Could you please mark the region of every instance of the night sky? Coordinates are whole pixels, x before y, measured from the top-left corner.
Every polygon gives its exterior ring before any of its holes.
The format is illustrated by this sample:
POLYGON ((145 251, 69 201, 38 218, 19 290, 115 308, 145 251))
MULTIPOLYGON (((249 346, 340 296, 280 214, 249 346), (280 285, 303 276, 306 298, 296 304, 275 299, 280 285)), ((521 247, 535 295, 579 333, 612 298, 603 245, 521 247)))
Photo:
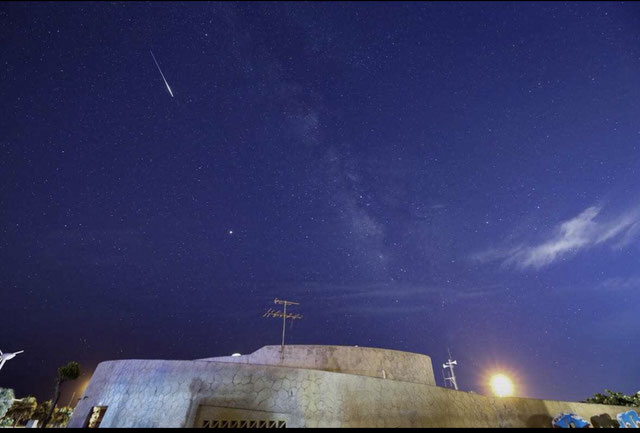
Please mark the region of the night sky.
POLYGON ((305 316, 288 331, 289 343, 369 346, 430 354, 439 385, 444 385, 440 367, 451 349, 461 389, 486 393, 485 376, 496 369, 517 377, 517 395, 540 398, 581 400, 607 388, 633 394, 640 385, 640 4, 614 3, 81 3, 1 3, 0 8, 0 350, 25 352, 0 370, 0 386, 14 388, 18 396, 50 397, 57 366, 75 359, 86 370, 81 380, 67 387, 62 403, 83 386, 99 361, 131 358, 194 359, 255 351, 264 345, 280 343, 281 321, 261 317, 277 297, 302 303, 294 310, 305 316), (173 93, 172 98, 152 57, 152 50, 173 93))

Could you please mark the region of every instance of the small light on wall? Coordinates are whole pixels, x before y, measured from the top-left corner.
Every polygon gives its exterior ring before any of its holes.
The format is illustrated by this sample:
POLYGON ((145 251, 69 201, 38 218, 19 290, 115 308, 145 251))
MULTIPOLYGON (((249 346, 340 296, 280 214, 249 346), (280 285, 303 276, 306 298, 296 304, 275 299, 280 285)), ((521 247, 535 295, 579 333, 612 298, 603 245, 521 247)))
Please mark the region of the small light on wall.
POLYGON ((239 353, 234 353, 230 356, 235 357, 239 357, 242 355, 239 353))

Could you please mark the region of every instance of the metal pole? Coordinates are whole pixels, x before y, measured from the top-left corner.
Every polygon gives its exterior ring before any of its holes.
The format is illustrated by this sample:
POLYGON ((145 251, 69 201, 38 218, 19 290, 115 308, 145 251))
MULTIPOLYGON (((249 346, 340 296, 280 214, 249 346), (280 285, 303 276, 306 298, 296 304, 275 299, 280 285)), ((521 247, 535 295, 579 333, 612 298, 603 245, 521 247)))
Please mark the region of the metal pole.
POLYGON ((458 387, 454 370, 453 364, 450 364, 451 374, 451 380, 455 390, 458 390, 458 387))
POLYGON ((450 374, 448 377, 444 375, 444 370, 443 372, 443 376, 445 380, 445 387, 448 382, 456 390, 458 390, 458 387, 454 369, 454 365, 458 365, 456 361, 451 359, 451 354, 449 348, 448 350, 449 357, 447 361, 443 366, 444 369, 449 368, 450 370, 450 374))
POLYGON ((450 358, 452 358, 451 355, 450 350, 448 347, 449 360, 451 372, 452 380, 455 390, 458 390, 458 387, 456 378, 453 365, 456 364, 457 366, 457 363, 450 358))
POLYGON ((283 311, 277 311, 270 308, 265 314, 264 312, 263 317, 268 318, 278 318, 282 317, 283 322, 282 327, 281 355, 283 358, 285 349, 286 335, 286 320, 291 319, 293 325, 293 321, 298 319, 302 319, 303 316, 300 314, 287 314, 287 305, 299 305, 299 303, 294 302, 290 301, 280 300, 277 298, 273 301, 277 305, 283 305, 283 311))
POLYGON ((284 353, 285 338, 286 322, 287 313, 286 312, 287 302, 284 302, 284 306, 283 323, 282 345, 282 347, 281 348, 284 353))

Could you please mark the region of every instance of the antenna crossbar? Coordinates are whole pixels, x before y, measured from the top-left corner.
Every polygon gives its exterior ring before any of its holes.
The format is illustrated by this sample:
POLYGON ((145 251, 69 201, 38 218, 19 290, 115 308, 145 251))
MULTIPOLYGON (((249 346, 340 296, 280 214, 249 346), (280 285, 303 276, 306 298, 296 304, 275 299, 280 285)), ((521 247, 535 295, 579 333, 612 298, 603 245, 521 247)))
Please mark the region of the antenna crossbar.
POLYGON ((274 304, 279 305, 283 305, 283 311, 276 310, 272 309, 267 310, 263 315, 264 318, 282 318, 283 322, 281 350, 284 357, 285 336, 286 326, 286 320, 290 318, 292 325, 294 320, 298 320, 303 318, 302 314, 297 314, 287 313, 287 307, 294 305, 296 306, 301 304, 292 301, 282 300, 277 298, 274 300, 274 304))

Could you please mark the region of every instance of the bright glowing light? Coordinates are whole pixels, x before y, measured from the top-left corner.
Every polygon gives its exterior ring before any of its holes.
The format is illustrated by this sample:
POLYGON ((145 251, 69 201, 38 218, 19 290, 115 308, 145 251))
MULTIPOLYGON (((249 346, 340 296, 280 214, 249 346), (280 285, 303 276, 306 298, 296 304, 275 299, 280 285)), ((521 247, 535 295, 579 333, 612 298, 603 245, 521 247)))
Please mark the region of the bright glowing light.
POLYGON ((492 391, 496 396, 501 397, 508 397, 513 395, 514 391, 514 384, 510 378, 503 374, 497 374, 492 376, 490 380, 490 384, 492 391))
POLYGON ((239 353, 234 353, 230 356, 235 357, 239 357, 242 355, 239 353))

